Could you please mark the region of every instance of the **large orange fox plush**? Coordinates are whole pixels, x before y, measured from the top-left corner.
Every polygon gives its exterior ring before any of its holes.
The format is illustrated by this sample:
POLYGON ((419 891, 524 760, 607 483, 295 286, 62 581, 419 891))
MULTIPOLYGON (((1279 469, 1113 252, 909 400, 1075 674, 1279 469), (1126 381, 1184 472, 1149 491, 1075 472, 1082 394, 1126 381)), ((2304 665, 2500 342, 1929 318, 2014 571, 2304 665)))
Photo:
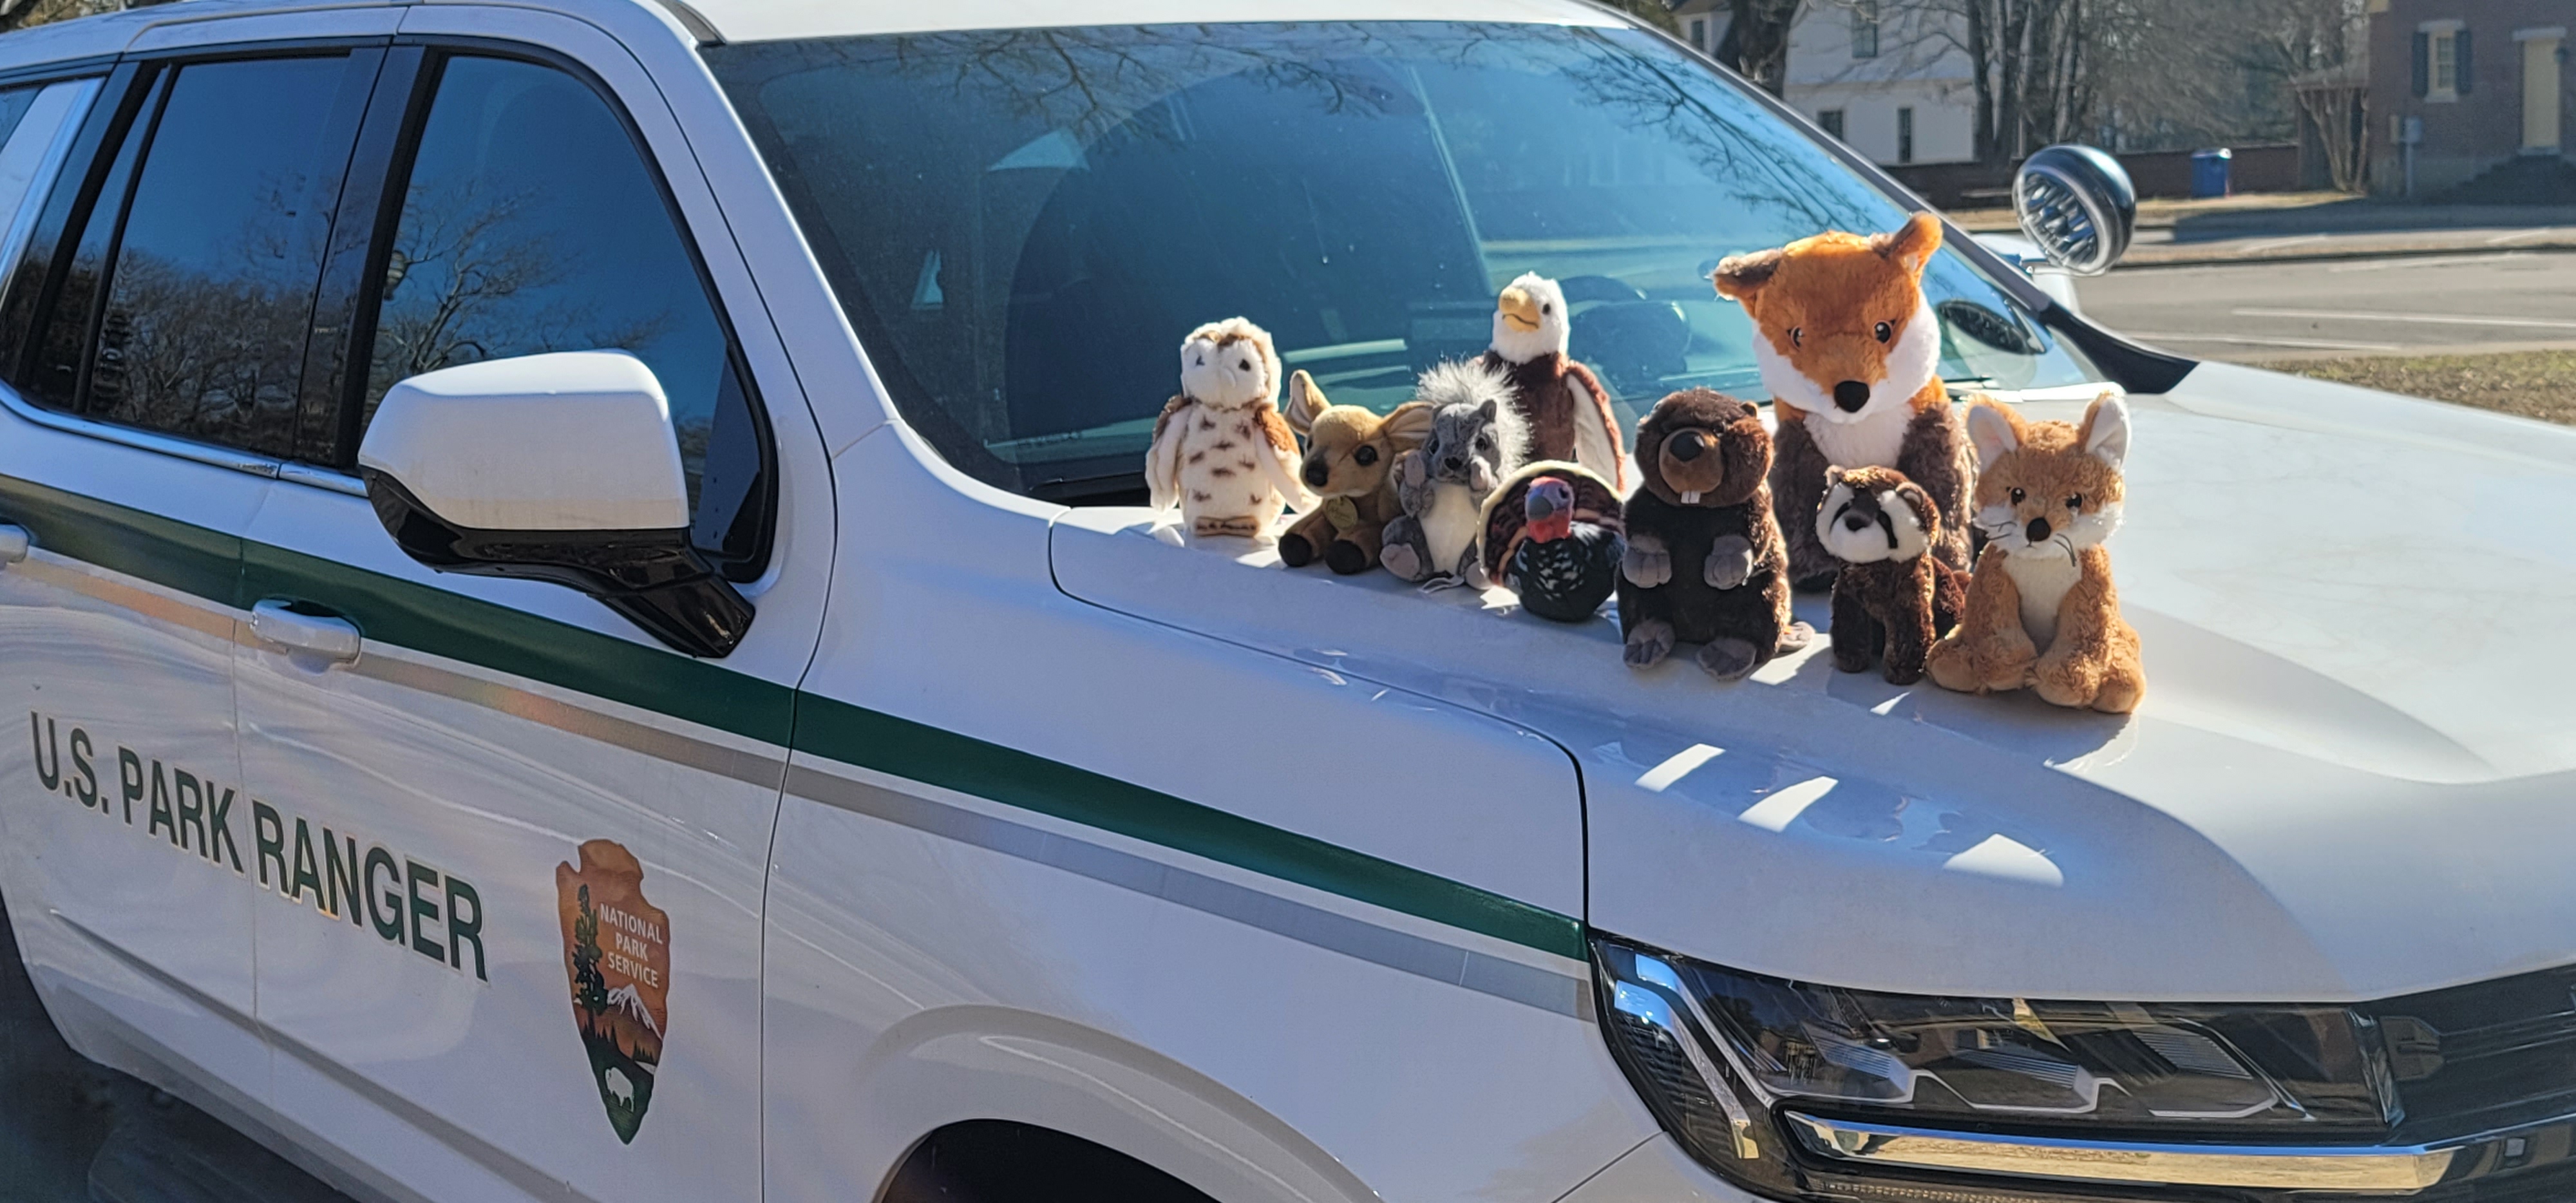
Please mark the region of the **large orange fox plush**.
POLYGON ((1769 482, 1779 524, 1787 540, 1789 578, 1803 589, 1829 588, 1839 564, 1817 536, 1816 511, 1826 496, 1826 468, 1892 467, 1926 491, 1939 507, 1942 535, 1933 552, 1954 569, 1969 567, 1966 506, 1975 470, 1968 438, 1936 372, 1941 336, 1937 320, 1921 291, 1920 278, 1943 237, 1938 219, 1918 213, 1897 231, 1866 237, 1830 231, 1774 249, 1722 259, 1713 279, 1718 293, 1743 305, 1757 327, 1753 350, 1774 404, 1776 457, 1769 482))

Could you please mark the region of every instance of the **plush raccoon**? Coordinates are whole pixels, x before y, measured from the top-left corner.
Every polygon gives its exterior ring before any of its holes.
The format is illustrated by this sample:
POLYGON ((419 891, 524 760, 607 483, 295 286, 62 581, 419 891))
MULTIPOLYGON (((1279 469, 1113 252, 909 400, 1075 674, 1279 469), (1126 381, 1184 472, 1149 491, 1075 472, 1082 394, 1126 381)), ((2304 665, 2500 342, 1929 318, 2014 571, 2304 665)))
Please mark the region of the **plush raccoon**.
POLYGON ((1182 393, 1170 399, 1156 422, 1148 454, 1147 475, 1151 508, 1165 512, 1178 505, 1186 528, 1193 537, 1230 536, 1267 540, 1278 517, 1292 502, 1305 509, 1313 500, 1297 480, 1295 437, 1277 409, 1282 364, 1268 332, 1240 317, 1205 325, 1191 332, 1181 348, 1182 393))
POLYGON ((1512 384, 1507 374, 1479 362, 1436 365, 1419 378, 1415 398, 1434 407, 1431 435, 1421 446, 1400 456, 1395 467, 1402 513, 1386 526, 1381 562, 1399 578, 1416 583, 1440 579, 1463 581, 1481 588, 1488 583, 1476 551, 1484 502, 1525 458, 1526 429, 1512 401, 1512 384))
POLYGON ((1889 683, 1909 686, 1922 678, 1931 643, 1955 626, 1965 598, 1965 576, 1929 552, 1939 543, 1942 531, 1938 507, 1928 493, 1892 468, 1827 468, 1827 491, 1815 525, 1820 544, 1842 563, 1833 591, 1832 645, 1836 667, 1843 672, 1864 672, 1883 655, 1882 673, 1889 683))

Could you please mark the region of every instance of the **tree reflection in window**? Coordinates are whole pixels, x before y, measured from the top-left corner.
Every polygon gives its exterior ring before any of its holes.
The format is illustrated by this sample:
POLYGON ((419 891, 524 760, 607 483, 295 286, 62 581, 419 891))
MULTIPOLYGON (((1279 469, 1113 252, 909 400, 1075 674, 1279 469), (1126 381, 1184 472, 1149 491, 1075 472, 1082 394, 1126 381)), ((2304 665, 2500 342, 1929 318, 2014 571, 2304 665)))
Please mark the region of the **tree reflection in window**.
POLYGON ((101 419, 282 455, 291 450, 305 340, 330 201, 348 152, 346 134, 329 134, 328 121, 348 60, 334 56, 194 64, 179 69, 150 138, 120 238, 83 408, 101 419))
POLYGON ((388 388, 407 376, 472 362, 556 351, 618 349, 633 353, 653 369, 669 399, 693 502, 697 500, 721 403, 740 405, 724 333, 658 186, 618 116, 584 83, 549 67, 509 60, 462 55, 446 62, 411 164, 395 238, 387 255, 364 398, 367 418, 388 388))
MULTIPOLYGON (((1826 229, 1890 230, 1905 209, 1701 59, 1640 31, 1543 23, 1355 22, 982 30, 731 44, 702 51, 744 120, 902 414, 955 466, 1001 488, 1073 503, 1141 499, 1141 455, 1172 382, 1172 348, 1195 323, 1239 312, 1270 329, 1290 364, 1310 370, 1336 400, 1386 409, 1408 397, 1417 369, 1485 347, 1495 290, 1524 270, 1563 279, 1573 306, 1573 353, 1595 364, 1628 418, 1670 390, 1701 385, 1760 396, 1750 322, 1707 283, 1716 260, 1826 229)), ((2039 352, 1961 375, 2004 387, 2083 380, 2091 370, 2034 333, 2039 352)), ((1926 287, 2027 325, 2008 295, 1956 256, 1940 257, 1926 287)))

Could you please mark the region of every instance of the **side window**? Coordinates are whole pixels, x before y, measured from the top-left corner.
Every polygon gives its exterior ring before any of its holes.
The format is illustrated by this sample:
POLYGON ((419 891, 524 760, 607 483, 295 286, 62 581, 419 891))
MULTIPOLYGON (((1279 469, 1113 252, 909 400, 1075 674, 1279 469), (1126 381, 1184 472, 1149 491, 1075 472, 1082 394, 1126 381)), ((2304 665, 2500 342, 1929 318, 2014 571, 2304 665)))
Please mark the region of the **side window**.
POLYGON ((139 103, 129 98, 121 104, 102 99, 103 112, 93 119, 105 123, 107 141, 89 147, 101 157, 95 163, 77 153, 55 185, 43 230, 32 240, 12 284, 9 302, 13 317, 23 306, 32 313, 23 362, 13 380, 27 397, 48 408, 78 411, 91 330, 114 229, 146 131, 165 94, 169 74, 156 72, 139 103))
POLYGON ((91 417, 282 455, 291 454, 305 339, 331 205, 351 150, 351 135, 330 122, 349 60, 335 57, 195 63, 179 68, 146 149, 114 258, 83 411, 91 417))
POLYGON ((615 348, 633 353, 653 369, 668 397, 691 493, 694 542, 737 581, 757 576, 766 554, 770 483, 765 435, 721 319, 658 181, 618 114, 586 83, 554 68, 514 60, 460 55, 446 59, 412 155, 394 236, 384 258, 359 421, 369 419, 386 390, 405 377, 459 364, 543 352, 615 348))
MULTIPOLYGON (((38 402, 98 419, 281 456, 292 453, 301 362, 329 216, 351 149, 352 63, 347 55, 192 63, 159 71, 139 108, 116 130, 94 192, 83 191, 62 233, 70 254, 60 264, 20 381, 38 402)), ((69 171, 57 187, 77 185, 69 171)))

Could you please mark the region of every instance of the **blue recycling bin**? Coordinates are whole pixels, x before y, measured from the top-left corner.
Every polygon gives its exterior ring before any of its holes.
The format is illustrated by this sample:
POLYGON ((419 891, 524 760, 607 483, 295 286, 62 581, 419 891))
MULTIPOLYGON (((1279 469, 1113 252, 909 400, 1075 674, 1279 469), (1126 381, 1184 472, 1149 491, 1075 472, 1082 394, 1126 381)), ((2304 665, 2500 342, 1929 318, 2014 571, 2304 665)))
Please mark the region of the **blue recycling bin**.
POLYGON ((2193 152, 2191 157, 2192 175, 2191 195, 2194 199, 2230 196, 2232 150, 2225 148, 2193 152))

